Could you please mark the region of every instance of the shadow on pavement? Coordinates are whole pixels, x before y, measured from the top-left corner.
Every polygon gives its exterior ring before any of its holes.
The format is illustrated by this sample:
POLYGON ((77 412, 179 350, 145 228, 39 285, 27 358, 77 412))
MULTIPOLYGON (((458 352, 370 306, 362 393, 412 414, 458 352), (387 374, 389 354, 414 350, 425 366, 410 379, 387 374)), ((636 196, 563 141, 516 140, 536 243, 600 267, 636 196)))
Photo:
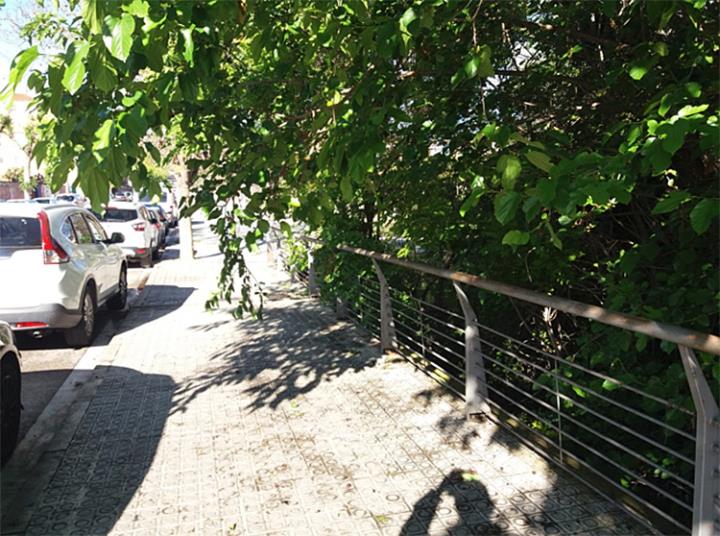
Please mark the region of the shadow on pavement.
MULTIPOLYGON (((107 327, 108 323, 112 323, 113 334, 122 333, 137 326, 137 322, 124 322, 131 310, 152 308, 157 309, 150 315, 141 315, 146 320, 154 320, 166 315, 179 308, 196 289, 195 287, 180 287, 173 285, 152 284, 146 286, 140 293, 138 298, 128 311, 109 311, 103 307, 98 311, 95 337, 90 347, 106 345, 106 342, 98 335, 107 327)), ((51 331, 37 339, 21 333, 17 338, 18 346, 21 351, 60 349, 68 349, 62 333, 58 331, 51 331)))
POLYGON ((441 432, 447 445, 468 453, 481 453, 487 471, 482 474, 455 469, 434 489, 414 505, 413 515, 403 529, 402 535, 426 535, 432 518, 447 515, 430 506, 438 504, 440 494, 453 497, 456 523, 449 529, 452 534, 492 534, 559 535, 580 533, 597 535, 624 534, 642 535, 654 533, 616 506, 561 469, 546 462, 503 427, 486 418, 481 424, 467 419, 462 409, 463 402, 439 385, 415 393, 415 398, 427 406, 438 397, 445 399, 454 409, 440 416, 434 426, 441 432), (534 467, 527 467, 528 455, 538 461, 534 467))
MULTIPOLYGON (((173 412, 184 411, 188 404, 204 391, 219 386, 249 384, 244 392, 252 400, 249 409, 276 408, 283 402, 312 391, 323 382, 351 371, 358 371, 375 363, 380 356, 379 348, 368 345, 368 341, 349 322, 339 322, 322 305, 307 299, 301 301, 287 300, 269 302, 262 320, 246 320, 239 325, 243 340, 233 340, 208 357, 218 363, 215 370, 200 375, 180 386, 176 394, 177 399, 173 412)), ((208 326, 200 326, 194 329, 205 331, 208 326)))
MULTIPOLYGON (((54 445, 40 462, 44 474, 53 475, 48 482, 38 482, 30 475, 24 473, 25 467, 19 459, 12 459, 3 470, 2 534, 83 534, 104 535, 111 531, 131 500, 156 504, 157 497, 145 497, 139 489, 154 459, 171 405, 175 384, 169 376, 143 373, 128 368, 108 366, 96 368, 96 374, 103 378, 71 438, 65 445, 54 445), (57 459, 56 467, 49 471, 47 465, 57 459)), ((154 517, 143 520, 141 527, 145 530, 154 524, 154 517)))

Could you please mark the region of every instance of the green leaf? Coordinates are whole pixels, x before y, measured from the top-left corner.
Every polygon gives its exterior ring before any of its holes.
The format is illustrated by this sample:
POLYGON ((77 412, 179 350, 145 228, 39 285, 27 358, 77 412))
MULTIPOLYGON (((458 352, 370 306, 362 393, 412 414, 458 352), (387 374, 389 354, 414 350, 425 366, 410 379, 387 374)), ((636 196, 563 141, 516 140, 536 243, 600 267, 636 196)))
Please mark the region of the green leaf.
POLYGON ((82 4, 81 13, 83 20, 90 31, 91 34, 99 34, 102 30, 102 21, 103 19, 102 12, 104 4, 104 0, 83 0, 82 4))
POLYGON ((563 245, 561 241, 555 232, 552 226, 548 220, 545 220, 545 225, 550 235, 552 244, 556 249, 561 250, 563 249, 563 245))
POLYGON ((463 217, 478 204, 479 201, 486 191, 484 188, 479 188, 472 191, 470 195, 466 198, 459 210, 460 217, 463 217))
POLYGON ((507 192, 502 192, 495 197, 494 204, 494 213, 497 220, 504 225, 513 219, 519 206, 521 198, 518 192, 509 191, 507 192))
POLYGON ((132 15, 125 13, 119 19, 115 18, 110 18, 108 24, 111 30, 111 37, 109 46, 109 50, 112 56, 124 62, 128 57, 133 43, 133 39, 132 35, 135 28, 135 21, 132 15))
POLYGON ((702 235, 709 227, 713 219, 720 217, 720 200, 707 198, 699 201, 690 213, 690 223, 692 228, 698 235, 702 235))
POLYGON ((94 140, 92 148, 94 152, 98 152, 108 148, 110 145, 112 137, 114 133, 114 123, 112 119, 106 119, 95 133, 94 140))
POLYGON ((677 115, 679 117, 685 117, 701 113, 708 109, 709 105, 707 104, 703 104, 701 105, 697 105, 695 106, 691 105, 687 105, 680 109, 677 115))
POLYGON ((103 49, 92 48, 88 60, 89 75, 94 85, 100 90, 106 93, 114 89, 117 83, 117 79, 116 72, 113 66, 105 59, 103 49))
POLYGON ((161 164, 162 157, 159 151, 153 144, 149 142, 144 142, 145 149, 157 164, 161 164))
POLYGON ((654 215, 664 214, 675 210, 683 203, 690 199, 690 194, 682 190, 681 190, 671 192, 663 199, 656 204, 651 213, 654 215))
POLYGON ((660 56, 664 57, 668 55, 669 51, 668 45, 666 43, 662 42, 655 42, 652 46, 654 52, 660 56))
POLYGON ((642 65, 635 65, 630 68, 629 73, 630 77, 634 79, 639 81, 646 75, 649 70, 648 66, 642 65))
POLYGON ((700 84, 693 82, 687 82, 685 85, 686 91, 694 98, 698 98, 702 95, 702 90, 700 84))
POLYGON ((609 391, 613 391, 619 388, 621 386, 620 385, 612 381, 606 379, 606 380, 603 381, 602 386, 603 389, 609 391))
POLYGON ((402 41, 407 45, 411 37, 411 33, 409 30, 409 26, 417 17, 416 13, 412 7, 409 7, 402 15, 399 21, 399 25, 402 41))
POLYGON ((11 105, 13 96, 16 88, 24 76, 26 71, 32 63, 39 55, 37 46, 33 46, 22 51, 16 55, 12 62, 8 79, 8 83, 0 94, 0 104, 8 107, 11 105))
POLYGON ((494 75, 494 70, 491 61, 491 56, 492 50, 488 45, 484 45, 477 48, 470 58, 465 64, 464 71, 468 79, 474 78, 475 76, 479 76, 483 78, 487 78, 494 75))
POLYGON ((413 8, 409 7, 402 15, 399 21, 400 27, 406 29, 417 17, 417 16, 413 8))
POLYGON ((192 36, 192 28, 186 28, 181 31, 184 41, 184 46, 183 57, 188 63, 191 67, 194 65, 194 44, 192 36))
POLYGON ((123 6, 123 10, 130 14, 138 17, 143 18, 147 17, 149 12, 149 3, 145 0, 134 0, 129 4, 123 6))
POLYGON ((531 235, 527 232, 516 230, 512 230, 507 232, 504 236, 502 240, 502 244, 514 246, 519 245, 524 245, 528 243, 531 235))
POLYGON ((346 202, 350 202, 353 198, 353 190, 351 180, 349 175, 344 175, 341 180, 340 185, 341 193, 343 198, 346 202))
POLYGON ((74 54, 71 62, 65 69, 62 81, 62 84, 71 95, 75 94, 82 84, 85 76, 86 70, 84 61, 88 54, 90 45, 90 42, 83 42, 79 47, 74 50, 74 54))
POLYGON ((519 159, 512 155, 502 155, 498 161, 497 166, 497 170, 502 176, 502 184, 505 189, 513 189, 516 181, 521 172, 522 167, 519 159))
POLYGON ((530 151, 525 155, 528 161, 538 168, 546 172, 549 172, 553 165, 549 157, 544 153, 537 151, 530 151))

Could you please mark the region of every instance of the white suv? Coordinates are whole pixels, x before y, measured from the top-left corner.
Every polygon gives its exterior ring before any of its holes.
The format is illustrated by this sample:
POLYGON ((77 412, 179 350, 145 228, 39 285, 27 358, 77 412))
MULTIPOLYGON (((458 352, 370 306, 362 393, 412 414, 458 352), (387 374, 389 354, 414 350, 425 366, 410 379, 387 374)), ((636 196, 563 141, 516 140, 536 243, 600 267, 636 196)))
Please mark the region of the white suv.
POLYGON ((110 233, 120 232, 124 237, 122 248, 129 260, 138 260, 142 266, 151 267, 153 260, 158 254, 159 248, 158 231, 154 224, 154 219, 143 205, 129 202, 117 202, 113 201, 107 205, 101 217, 103 227, 110 233))
POLYGON ((86 346, 91 342, 94 332, 96 309, 106 303, 110 309, 124 309, 127 297, 127 266, 123 251, 116 244, 122 242, 123 237, 118 233, 109 238, 96 218, 87 210, 71 205, 43 205, 29 204, 4 204, 0 208, 0 320, 6 321, 14 331, 40 331, 48 329, 62 329, 66 340, 71 346, 86 346))

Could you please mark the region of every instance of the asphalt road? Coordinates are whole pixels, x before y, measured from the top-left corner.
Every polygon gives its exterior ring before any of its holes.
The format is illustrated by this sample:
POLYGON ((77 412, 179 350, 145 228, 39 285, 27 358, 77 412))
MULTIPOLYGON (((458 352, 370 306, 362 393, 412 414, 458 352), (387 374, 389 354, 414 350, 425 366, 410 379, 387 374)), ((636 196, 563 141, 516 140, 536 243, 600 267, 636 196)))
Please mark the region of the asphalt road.
MULTIPOLYGON (((68 348, 61 333, 51 333, 39 339, 23 337, 17 341, 22 357, 22 400, 23 408, 19 440, 23 438, 81 358, 87 349, 68 348)), ((136 265, 131 265, 128 271, 129 304, 132 308, 132 301, 142 290, 153 268, 141 268, 136 265)), ((96 317, 96 334, 100 333, 111 321, 114 315, 125 315, 127 312, 111 312, 102 307, 96 317)), ((170 257, 176 256, 177 240, 177 230, 173 229, 168 237, 168 245, 165 256, 170 257)))

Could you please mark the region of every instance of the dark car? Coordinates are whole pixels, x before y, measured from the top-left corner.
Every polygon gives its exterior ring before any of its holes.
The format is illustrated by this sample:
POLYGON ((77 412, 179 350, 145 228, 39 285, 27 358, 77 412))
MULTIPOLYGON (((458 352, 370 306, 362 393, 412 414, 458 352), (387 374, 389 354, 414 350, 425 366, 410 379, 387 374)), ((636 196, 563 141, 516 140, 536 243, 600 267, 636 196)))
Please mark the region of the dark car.
POLYGON ((0 321, 0 464, 4 465, 9 459, 15 449, 19 431, 21 412, 21 357, 15 345, 12 331, 7 323, 0 321))

